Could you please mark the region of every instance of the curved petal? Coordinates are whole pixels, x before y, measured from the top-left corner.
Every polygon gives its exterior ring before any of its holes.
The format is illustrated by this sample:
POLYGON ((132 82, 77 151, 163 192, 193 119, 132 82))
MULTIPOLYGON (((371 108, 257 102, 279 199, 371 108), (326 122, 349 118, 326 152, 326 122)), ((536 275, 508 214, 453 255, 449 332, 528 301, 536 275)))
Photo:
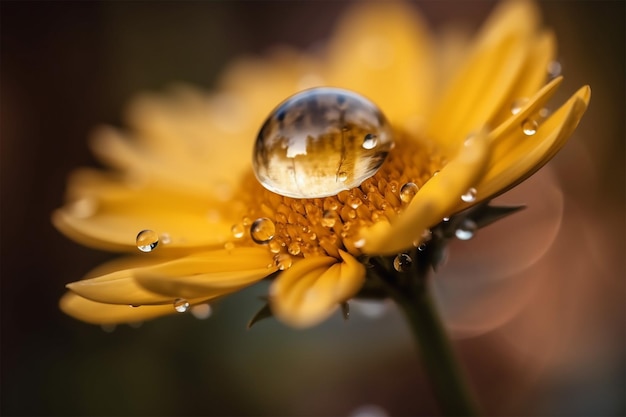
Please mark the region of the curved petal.
POLYGON ((521 125, 516 129, 503 134, 496 148, 499 158, 492 160, 485 176, 476 187, 481 196, 492 196, 503 192, 523 181, 548 162, 562 147, 573 132, 581 119, 588 105, 590 98, 590 88, 586 86, 579 90, 562 106, 555 113, 539 126, 536 133, 531 136, 527 136, 523 133, 521 125))
POLYGON ((93 170, 84 169, 75 173, 70 179, 68 187, 68 204, 54 212, 52 218, 53 224, 63 233, 83 244, 100 249, 122 251, 137 251, 135 240, 138 233, 146 229, 153 230, 162 237, 155 253, 169 252, 173 250, 222 245, 231 237, 230 227, 234 222, 220 204, 207 199, 204 195, 193 194, 171 188, 146 185, 135 188, 118 177, 93 170))
POLYGON ((356 293, 361 287, 365 278, 365 267, 348 253, 340 251, 343 262, 337 264, 337 259, 330 257, 324 257, 306 258, 281 274, 271 287, 271 307, 274 314, 278 319, 294 327, 306 327, 314 325, 325 319, 336 309, 340 302, 345 301, 356 293))
MULTIPOLYGON (((61 310, 68 315, 85 322, 93 324, 102 325, 140 322, 162 316, 177 313, 173 305, 174 299, 166 305, 149 305, 137 307, 132 307, 128 305, 121 305, 101 303, 84 298, 72 292, 67 292, 60 300, 59 305, 61 310)), ((192 305, 200 304, 206 301, 206 299, 191 299, 187 301, 192 305)))
POLYGON ((264 247, 243 247, 230 250, 221 250, 199 253, 183 258, 145 268, 136 269, 133 273, 134 279, 140 286, 155 293, 173 297, 192 298, 213 296, 236 290, 256 282, 275 272, 277 268, 274 264, 272 254, 264 247))
POLYGON ((503 106, 510 107, 508 102, 517 82, 523 74, 524 66, 531 54, 534 38, 531 36, 537 25, 537 11, 531 2, 512 1, 496 10, 480 35, 458 74, 453 78, 445 90, 436 106, 433 114, 428 120, 427 136, 432 138, 450 154, 469 133, 491 122, 503 106))
POLYGON ((361 236, 364 240, 363 252, 375 255, 392 255, 412 246, 413 241, 427 228, 441 221, 445 217, 453 213, 461 200, 461 196, 471 187, 475 187, 484 170, 489 159, 489 146, 484 130, 466 142, 456 157, 435 176, 428 180, 415 196, 407 208, 390 223, 384 222, 378 222, 371 227, 361 231, 361 236))
POLYGON ((429 109, 434 83, 433 48, 429 33, 418 12, 407 4, 400 2, 363 2, 357 4, 338 25, 338 30, 329 46, 328 80, 331 85, 351 89, 366 96, 379 106, 383 112, 395 126, 407 129, 416 117, 424 118, 429 109))

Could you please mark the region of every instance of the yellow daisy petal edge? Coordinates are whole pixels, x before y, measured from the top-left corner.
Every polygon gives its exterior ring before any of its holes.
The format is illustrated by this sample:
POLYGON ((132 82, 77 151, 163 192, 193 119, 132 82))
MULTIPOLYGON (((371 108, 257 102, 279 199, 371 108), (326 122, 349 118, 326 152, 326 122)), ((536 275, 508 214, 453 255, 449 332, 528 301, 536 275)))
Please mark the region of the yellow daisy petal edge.
POLYGON ((98 128, 91 143, 94 152, 110 170, 78 169, 69 179, 66 204, 54 212, 51 219, 59 231, 80 243, 103 250, 124 252, 129 255, 96 268, 82 280, 67 285, 69 291, 59 303, 66 314, 88 323, 109 324, 140 321, 185 310, 232 293, 268 277, 275 278, 270 287, 269 305, 275 318, 298 329, 318 324, 360 291, 367 279, 364 263, 368 258, 394 256, 427 242, 428 232, 443 220, 489 200, 522 182, 545 164, 567 143, 589 105, 590 87, 584 86, 549 115, 548 102, 562 82, 562 76, 548 74, 546 68, 554 61, 556 41, 553 33, 541 27, 539 10, 532 1, 514 0, 500 3, 473 41, 444 42, 431 32, 412 4, 399 2, 360 2, 349 9, 324 51, 309 55, 283 46, 264 58, 241 58, 227 68, 215 91, 207 93, 185 85, 174 86, 164 94, 143 94, 132 102, 127 113, 128 129, 98 128), (249 157, 256 135, 271 109, 280 101, 304 89, 324 86, 351 90, 378 104, 390 123, 394 144, 380 168, 357 187, 324 198, 291 198, 269 191, 255 179, 249 157), (455 50, 440 51, 447 45, 455 50))

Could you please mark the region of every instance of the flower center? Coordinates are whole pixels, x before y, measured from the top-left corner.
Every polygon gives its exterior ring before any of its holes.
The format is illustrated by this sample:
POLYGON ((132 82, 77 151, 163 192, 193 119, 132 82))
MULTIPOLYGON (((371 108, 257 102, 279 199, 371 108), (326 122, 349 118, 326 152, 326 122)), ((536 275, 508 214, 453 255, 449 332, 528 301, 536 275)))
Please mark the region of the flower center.
POLYGON ((364 181, 357 187, 339 192, 337 195, 323 198, 299 199, 279 195, 264 188, 251 173, 244 180, 237 195, 241 197, 238 206, 243 208, 241 212, 241 221, 232 226, 233 240, 227 246, 259 244, 266 245, 275 256, 276 265, 282 269, 290 265, 289 256, 329 255, 339 258, 339 248, 356 256, 360 255, 363 242, 359 240, 359 230, 380 221, 390 220, 401 212, 426 181, 436 174, 444 163, 438 153, 401 132, 394 132, 395 146, 377 173, 364 181))

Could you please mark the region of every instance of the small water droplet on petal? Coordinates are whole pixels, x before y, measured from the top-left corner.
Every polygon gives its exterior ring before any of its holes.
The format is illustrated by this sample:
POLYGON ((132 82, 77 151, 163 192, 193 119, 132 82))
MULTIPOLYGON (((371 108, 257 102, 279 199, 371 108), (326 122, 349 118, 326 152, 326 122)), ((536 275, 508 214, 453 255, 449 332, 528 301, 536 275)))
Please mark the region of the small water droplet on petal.
POLYGON ((534 135, 537 131, 538 127, 538 122, 533 119, 527 119, 522 122, 522 130, 525 135, 530 136, 534 135))
POLYGON ((187 312, 190 306, 189 302, 186 299, 182 298, 176 298, 173 303, 175 311, 181 313, 187 312))
POLYGON ((238 223, 236 224, 234 224, 231 228, 231 232, 234 238, 239 239, 243 237, 244 235, 244 227, 242 224, 238 223))
POLYGON ((280 271, 285 270, 291 267, 292 265, 292 259, 290 255, 288 254, 282 253, 274 256, 273 261, 274 259, 274 264, 280 271))
POLYGON ((556 78, 557 77, 561 74, 562 70, 562 66, 560 62, 555 60, 550 62, 547 66, 547 72, 550 79, 556 78))
POLYGON ((98 204, 96 200, 92 198, 81 198, 69 204, 69 211, 72 216, 82 219, 86 219, 92 217, 96 212, 98 208, 98 204))
POLYGON ((511 105, 511 113, 514 115, 518 114, 527 103, 528 105, 529 99, 527 98, 519 98, 514 101, 511 105))
POLYGON ((250 234, 254 242, 258 244, 265 244, 271 241, 274 237, 276 230, 274 223, 268 218, 257 218, 252 224, 250 228, 250 234))
POLYGON ((455 231, 455 236, 460 240, 469 240, 473 238, 477 229, 477 225, 473 220, 469 219, 464 219, 455 231))
POLYGON ((468 191, 461 196, 462 201, 467 202, 473 202, 476 200, 477 192, 476 188, 472 187, 473 188, 468 189, 468 191))
POLYGON ((147 229, 139 232, 136 238, 136 245, 139 250, 146 253, 152 252, 158 246, 159 240, 159 236, 156 232, 152 230, 147 229))
POLYGON ((412 265, 413 261, 411 257, 408 254, 402 253, 396 256, 393 261, 393 265, 395 270, 399 272, 405 272, 409 271, 412 265))

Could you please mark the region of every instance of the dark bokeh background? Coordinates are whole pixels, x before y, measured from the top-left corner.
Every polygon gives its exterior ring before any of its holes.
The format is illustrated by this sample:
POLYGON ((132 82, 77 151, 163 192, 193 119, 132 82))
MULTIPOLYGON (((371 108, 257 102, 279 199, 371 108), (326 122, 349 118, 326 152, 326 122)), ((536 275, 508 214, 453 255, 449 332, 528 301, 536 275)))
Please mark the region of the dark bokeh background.
MULTIPOLYGON (((265 291, 262 284, 215 305, 212 317, 201 321, 189 315, 163 318, 136 328, 121 326, 111 333, 66 317, 56 307, 65 285, 111 256, 76 245, 52 229, 48 215, 61 204, 67 174, 75 167, 95 164, 85 142, 93 127, 103 123, 121 124, 124 105, 138 91, 162 88, 177 80, 209 88, 220 70, 233 56, 262 53, 277 42, 305 48, 327 38, 337 18, 348 2, 0 2, 1 60, 1 278, 2 282, 1 413, 9 415, 356 415, 363 405, 377 405, 391 415, 437 414, 407 330, 393 308, 374 320, 358 313, 346 324, 339 317, 308 331, 294 331, 271 321, 246 332, 245 323, 260 305, 256 297, 265 291)), ((554 28, 560 40, 560 57, 566 77, 561 98, 585 83, 592 86, 592 105, 573 141, 552 164, 566 194, 566 208, 562 237, 541 268, 560 285, 544 292, 543 303, 560 307, 553 314, 535 317, 530 307, 523 325, 511 330, 535 352, 545 351, 543 333, 523 333, 541 322, 557 323, 549 329, 551 339, 563 341, 550 357, 536 355, 542 369, 529 376, 527 363, 518 359, 499 330, 457 342, 458 349, 489 415, 621 415, 625 412, 624 271, 624 146, 625 2, 616 1, 542 2, 546 24, 554 28), (588 268, 567 268, 575 258, 588 268)), ((475 29, 494 4, 487 2, 425 2, 419 6, 434 27, 449 19, 463 19, 475 29)))

